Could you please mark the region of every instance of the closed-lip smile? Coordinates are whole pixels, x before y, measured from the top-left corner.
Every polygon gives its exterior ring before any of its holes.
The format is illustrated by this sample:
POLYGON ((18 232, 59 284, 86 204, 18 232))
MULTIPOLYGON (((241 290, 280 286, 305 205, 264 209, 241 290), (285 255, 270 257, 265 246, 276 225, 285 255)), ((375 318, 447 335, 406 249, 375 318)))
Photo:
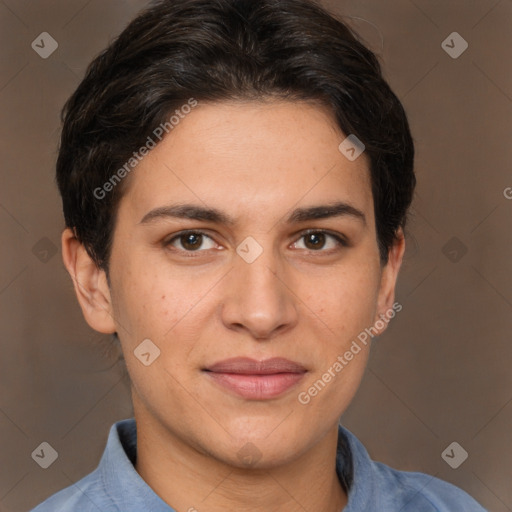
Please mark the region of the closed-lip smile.
POLYGON ((260 361, 246 357, 236 357, 217 362, 203 370, 207 376, 224 389, 240 397, 251 400, 264 400, 278 397, 302 380, 307 370, 302 364, 284 358, 276 357, 260 361))

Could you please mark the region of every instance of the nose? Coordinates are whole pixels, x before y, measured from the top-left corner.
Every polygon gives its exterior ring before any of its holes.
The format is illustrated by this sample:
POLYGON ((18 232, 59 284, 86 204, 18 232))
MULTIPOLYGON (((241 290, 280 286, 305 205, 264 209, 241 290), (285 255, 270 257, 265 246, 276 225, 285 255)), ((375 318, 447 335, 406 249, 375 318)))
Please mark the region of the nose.
POLYGON ((291 283, 287 282, 284 266, 277 255, 270 249, 264 249, 261 255, 254 261, 250 263, 235 254, 234 267, 226 277, 224 298, 221 310, 222 323, 229 329, 249 333, 255 340, 268 340, 291 329, 297 324, 298 318, 297 299, 293 293, 291 283))

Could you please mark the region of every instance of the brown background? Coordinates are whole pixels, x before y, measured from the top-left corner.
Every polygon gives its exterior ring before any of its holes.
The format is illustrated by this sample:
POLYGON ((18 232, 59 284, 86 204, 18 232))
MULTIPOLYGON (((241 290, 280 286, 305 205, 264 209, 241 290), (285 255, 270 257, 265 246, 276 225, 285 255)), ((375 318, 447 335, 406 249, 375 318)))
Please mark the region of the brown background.
MULTIPOLYGON (((512 79, 511 74, 512 4, 510 0, 447 1, 407 0, 330 0, 324 5, 346 16, 382 59, 386 76, 406 107, 417 146, 418 191, 413 206, 408 249, 396 298, 404 307, 374 346, 366 378, 342 422, 362 440, 373 458, 400 469, 423 471, 462 487, 493 512, 512 511, 512 340, 510 335, 512 299, 512 200, 505 199, 504 190, 512 185, 512 79), (449 467, 440 454, 454 440, 470 454, 458 470, 449 467), (452 59, 440 45, 455 30, 470 44, 460 58, 452 59)), ((1 0, 0 5, 0 145, 1 165, 0 220, 2 243, 0 274, 1 347, 0 370, 0 511, 24 511, 93 470, 98 463, 111 423, 132 415, 128 386, 118 365, 104 354, 102 339, 84 323, 57 248, 63 223, 59 198, 53 181, 60 108, 79 82, 88 63, 146 2, 113 0, 1 0), (31 453, 44 440, 58 451, 59 459, 45 471, 32 460, 31 453), (43 30, 58 40, 59 48, 47 59, 42 59, 30 45, 43 30)))

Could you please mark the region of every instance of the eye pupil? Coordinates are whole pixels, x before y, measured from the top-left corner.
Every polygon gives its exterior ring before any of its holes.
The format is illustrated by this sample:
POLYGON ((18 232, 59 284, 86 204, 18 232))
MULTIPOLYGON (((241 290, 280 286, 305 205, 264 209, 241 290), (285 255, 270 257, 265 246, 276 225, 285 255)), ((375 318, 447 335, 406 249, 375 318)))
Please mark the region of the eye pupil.
POLYGON ((305 245, 310 249, 317 249, 323 247, 325 243, 325 234, 321 233, 311 233, 305 236, 305 245))
POLYGON ((188 250, 197 250, 201 246, 202 242, 202 235, 200 234, 189 233, 181 236, 181 242, 183 247, 188 250))

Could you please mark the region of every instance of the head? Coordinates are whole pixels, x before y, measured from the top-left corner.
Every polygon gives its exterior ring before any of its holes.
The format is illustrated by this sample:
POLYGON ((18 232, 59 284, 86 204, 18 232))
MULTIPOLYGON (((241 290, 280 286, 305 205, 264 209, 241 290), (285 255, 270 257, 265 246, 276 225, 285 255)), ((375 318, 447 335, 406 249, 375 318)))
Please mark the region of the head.
POLYGON ((91 63, 82 82, 65 106, 57 172, 67 229, 63 232, 63 255, 87 323, 98 332, 118 334, 130 378, 136 417, 218 459, 238 465, 237 451, 249 441, 257 446, 263 455, 259 464, 276 464, 307 450, 337 422, 355 394, 366 364, 370 343, 362 341, 362 332, 381 333, 395 308, 394 289, 405 246, 403 231, 415 184, 412 141, 404 109, 383 78, 378 60, 343 23, 307 0, 180 0, 156 2, 140 14, 104 52, 91 63), (238 355, 260 361, 276 357, 289 359, 304 368, 298 381, 273 397, 242 396, 210 377, 216 363, 238 355))

